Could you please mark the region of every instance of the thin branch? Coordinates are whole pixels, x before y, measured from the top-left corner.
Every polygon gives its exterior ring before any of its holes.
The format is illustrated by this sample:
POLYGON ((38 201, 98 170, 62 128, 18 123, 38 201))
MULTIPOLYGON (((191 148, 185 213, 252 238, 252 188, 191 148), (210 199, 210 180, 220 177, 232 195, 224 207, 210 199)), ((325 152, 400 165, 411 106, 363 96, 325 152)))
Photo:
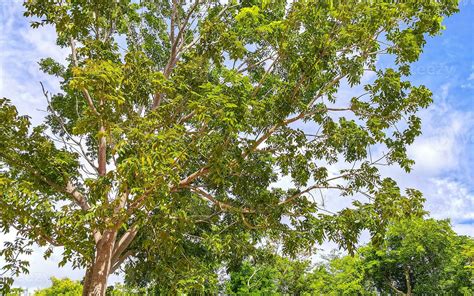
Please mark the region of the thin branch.
POLYGON ((206 166, 197 171, 193 173, 187 177, 181 180, 178 185, 178 188, 175 187, 171 189, 173 191, 179 188, 180 187, 184 187, 190 184, 196 179, 201 176, 205 174, 209 171, 209 167, 206 166))
POLYGON ((50 244, 55 247, 63 246, 64 245, 60 243, 50 236, 43 233, 40 229, 33 227, 25 229, 21 229, 21 228, 15 225, 12 225, 12 227, 16 229, 19 233, 29 233, 34 232, 44 240, 50 244))
MULTIPOLYGON (((264 142, 279 128, 309 116, 313 115, 318 111, 308 112, 302 111, 301 113, 291 118, 289 118, 273 126, 264 134, 260 138, 256 140, 254 144, 248 151, 243 154, 244 159, 248 154, 256 150, 260 144, 264 142)), ((316 100, 322 96, 324 92, 327 88, 331 87, 340 81, 345 75, 341 74, 335 78, 322 89, 318 93, 308 104, 308 110, 313 105, 316 100)))
POLYGON ((284 205, 293 201, 304 194, 308 193, 313 190, 316 189, 334 189, 345 190, 345 188, 337 186, 326 186, 314 185, 309 187, 304 190, 299 192, 284 200, 278 203, 278 205, 284 205))
POLYGON ((122 254, 128 247, 134 239, 136 236, 138 232, 138 226, 134 225, 126 231, 115 245, 112 255, 112 262, 115 262, 119 260, 122 254))
POLYGON ((395 291, 396 293, 401 295, 405 295, 405 293, 396 288, 394 284, 387 278, 385 278, 387 283, 391 289, 395 291))
MULTIPOLYGON (((89 106, 92 110, 95 115, 100 116, 100 114, 97 110, 89 93, 86 88, 82 87, 81 90, 83 95, 87 102, 89 106)), ((71 51, 72 59, 73 63, 75 67, 78 67, 78 63, 77 54, 74 42, 74 41, 71 37, 70 42, 71 51)))
MULTIPOLYGON (((79 147, 80 151, 80 152, 75 149, 87 162, 91 167, 97 171, 98 171, 98 169, 91 160, 87 157, 87 153, 85 152, 83 147, 81 143, 75 140, 73 137, 66 128, 63 119, 57 113, 55 109, 54 109, 48 96, 48 92, 46 91, 44 86, 42 82, 40 82, 41 88, 42 86, 42 91, 47 101, 49 109, 50 109, 53 116, 57 119, 60 124, 61 128, 66 135, 67 135, 69 140, 70 140, 79 147)), ((69 143, 67 143, 63 138, 63 143, 69 145, 69 143)))
POLYGON ((205 199, 209 201, 210 201, 216 205, 222 210, 229 210, 238 212, 243 213, 255 213, 255 211, 251 209, 245 208, 239 208, 223 202, 216 199, 210 194, 201 189, 197 187, 191 187, 190 190, 195 193, 201 196, 205 199))
POLYGON ((0 157, 7 161, 6 162, 23 168, 40 180, 44 182, 60 192, 71 196, 74 201, 84 210, 88 210, 89 208, 85 199, 81 193, 77 191, 77 189, 71 182, 67 182, 66 188, 44 176, 40 171, 28 164, 23 162, 19 162, 8 156, 0 152, 0 157))
POLYGON ((243 213, 240 213, 241 215, 242 220, 245 226, 251 229, 255 230, 256 229, 260 229, 264 227, 262 226, 255 226, 249 223, 246 219, 243 213))
POLYGON ((110 274, 114 273, 121 265, 124 261, 134 254, 134 251, 129 250, 117 259, 117 261, 113 262, 110 270, 110 274))
MULTIPOLYGON (((183 22, 180 27, 175 38, 174 30, 177 14, 177 5, 176 0, 173 0, 173 4, 172 13, 170 24, 170 31, 171 49, 170 56, 163 71, 164 78, 168 78, 177 61, 179 56, 178 53, 179 51, 178 46, 185 31, 187 25, 192 14, 199 4, 199 0, 196 0, 189 10, 185 17, 183 22)), ((153 103, 151 108, 152 110, 156 109, 160 105, 163 95, 162 93, 156 92, 153 96, 153 103)))

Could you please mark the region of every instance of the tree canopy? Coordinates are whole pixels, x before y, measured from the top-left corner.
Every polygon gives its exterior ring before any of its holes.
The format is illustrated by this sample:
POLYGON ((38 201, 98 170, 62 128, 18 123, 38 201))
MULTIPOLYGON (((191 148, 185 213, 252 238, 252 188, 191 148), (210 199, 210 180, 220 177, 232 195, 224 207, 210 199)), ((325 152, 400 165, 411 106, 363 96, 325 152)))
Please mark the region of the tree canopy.
POLYGON ((279 257, 270 259, 254 258, 249 259, 236 270, 230 273, 230 278, 226 283, 226 294, 247 295, 403 295, 472 295, 474 288, 472 269, 474 241, 471 237, 459 236, 454 233, 448 221, 441 220, 414 218, 390 224, 382 244, 378 247, 371 244, 358 248, 354 255, 341 256, 334 253, 314 266, 308 261, 295 260, 279 257), (465 251, 469 249, 471 254, 465 251))
POLYGON ((51 279, 52 284, 51 287, 35 291, 34 296, 77 296, 82 294, 82 286, 80 282, 71 280, 67 278, 60 279, 53 277, 51 279))
MULTIPOLYGON (((143 276, 140 281, 127 280, 125 284, 118 284, 108 287, 105 295, 165 295, 171 293, 182 295, 311 295, 365 295, 369 296, 382 295, 472 295, 474 287, 472 270, 474 259, 472 252, 474 248, 474 240, 470 237, 456 235, 451 228, 449 221, 429 219, 413 218, 391 223, 381 245, 376 246, 371 243, 358 247, 354 255, 343 255, 335 250, 319 259, 307 257, 291 258, 280 255, 273 249, 262 249, 257 253, 246 256, 240 264, 235 266, 222 266, 223 274, 219 274, 218 284, 200 288, 196 285, 184 285, 178 282, 174 288, 170 285, 173 281, 159 279, 167 275, 153 271, 133 270, 134 274, 139 274, 143 276), (404 273, 408 269, 408 279, 404 273)), ((52 278, 52 287, 37 291, 35 295, 79 295, 81 290, 80 283, 65 279, 60 280, 52 278)), ((209 277, 208 282, 213 281, 211 276, 203 274, 209 277)))
POLYGON ((472 253, 474 246, 474 240, 468 237, 457 236, 451 228, 449 221, 429 219, 413 219, 402 221, 390 227, 387 232, 385 240, 380 249, 372 246, 359 250, 367 267, 366 271, 377 289, 385 293, 393 292, 405 295, 435 294, 458 295, 471 295, 473 291, 472 272, 468 269, 472 269, 473 256, 465 252, 469 249, 472 253))
POLYGON ((49 110, 44 124, 32 127, 28 116, 20 115, 9 99, 0 98, 0 208, 0 227, 3 232, 16 230, 19 239, 5 245, 1 253, 7 261, 4 269, 16 274, 27 269, 27 263, 17 259, 19 253, 28 252, 33 243, 48 247, 46 257, 58 246, 64 247, 62 264, 69 262, 76 268, 86 268, 83 295, 105 295, 107 276, 128 262, 145 262, 157 270, 175 270, 174 262, 189 274, 199 275, 199 270, 214 270, 213 261, 235 262, 257 246, 269 241, 280 241, 285 254, 294 255, 302 251, 311 252, 315 244, 330 240, 353 253, 361 230, 368 230, 376 243, 382 240, 388 220, 423 214, 421 193, 413 188, 402 192, 395 181, 379 174, 379 165, 398 165, 408 172, 414 162, 407 157, 406 148, 421 133, 421 122, 415 113, 431 104, 431 92, 425 87, 410 84, 410 64, 418 59, 428 37, 441 32, 443 18, 457 11, 457 1, 328 1, 310 0, 288 1, 176 1, 35 0, 25 2, 25 13, 34 27, 50 25, 56 29, 58 47, 69 48, 70 54, 65 62, 46 58, 40 61, 40 69, 61 81, 61 92, 55 93, 42 89, 49 110), (353 205, 336 212, 327 212, 324 208, 324 196, 353 198, 353 205), (338 92, 343 85, 364 89, 350 97, 342 97, 338 92), (393 67, 383 67, 376 62, 381 54, 393 57, 393 67), (362 80, 364 73, 373 73, 375 78, 369 82, 362 80), (319 192, 323 199, 317 200, 313 194, 319 192))

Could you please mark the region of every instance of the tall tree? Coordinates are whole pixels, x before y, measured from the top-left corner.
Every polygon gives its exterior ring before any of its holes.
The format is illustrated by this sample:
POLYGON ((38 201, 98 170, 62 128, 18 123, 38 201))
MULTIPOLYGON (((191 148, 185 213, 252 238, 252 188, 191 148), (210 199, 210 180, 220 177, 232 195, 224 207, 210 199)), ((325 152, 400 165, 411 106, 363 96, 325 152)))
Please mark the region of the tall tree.
POLYGON ((325 239, 329 239, 352 251, 361 229, 368 229, 376 241, 381 238, 387 220, 422 211, 421 193, 411 189, 403 196, 393 180, 383 178, 378 171, 379 164, 397 164, 408 171, 413 162, 407 158, 406 148, 420 132, 420 120, 416 115, 417 109, 427 107, 431 101, 431 92, 423 86, 414 86, 407 80, 411 62, 418 60, 427 36, 440 33, 442 18, 457 11, 457 1, 329 1, 309 0, 287 1, 174 1, 153 0, 134 2, 126 0, 30 0, 25 2, 26 16, 33 17, 32 26, 52 25, 56 29, 58 46, 68 48, 71 53, 65 65, 48 58, 40 62, 41 69, 61 80, 62 91, 56 95, 44 90, 49 113, 43 125, 32 127, 27 116, 20 116, 8 99, 0 99, 0 183, 1 201, 0 226, 4 232, 16 229, 20 240, 13 244, 7 244, 2 252, 9 261, 5 268, 17 272, 26 266, 13 253, 26 250, 33 242, 50 247, 47 256, 56 245, 64 248, 64 261, 86 269, 83 295, 104 295, 108 276, 136 253, 153 254, 160 248, 164 257, 185 239, 217 253, 236 243, 252 244, 279 239, 286 253, 295 253, 325 239), (364 196, 351 207, 336 213, 322 212, 323 202, 309 198, 314 190, 326 194, 329 190, 340 196, 364 196), (375 80, 364 86, 364 92, 351 98, 337 96, 340 85, 358 86, 365 71, 375 72, 375 80), (382 53, 394 56, 394 68, 378 67, 377 59, 382 53), (286 176, 291 181, 288 187, 276 182, 286 176), (340 164, 338 174, 328 169, 336 161, 340 164))

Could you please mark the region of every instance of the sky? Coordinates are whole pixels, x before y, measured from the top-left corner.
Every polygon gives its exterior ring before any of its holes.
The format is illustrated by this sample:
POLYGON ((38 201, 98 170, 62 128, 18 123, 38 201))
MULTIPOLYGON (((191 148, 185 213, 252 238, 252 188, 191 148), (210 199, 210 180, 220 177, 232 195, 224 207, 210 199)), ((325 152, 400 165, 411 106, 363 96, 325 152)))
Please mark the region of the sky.
MULTIPOLYGON (((441 36, 429 38, 420 60, 413 65, 410 80, 415 84, 424 84, 433 91, 435 104, 419 113, 423 123, 423 133, 409 149, 409 154, 416 163, 411 173, 407 174, 397 167, 384 168, 382 173, 395 179, 402 188, 416 188, 422 191, 427 200, 425 206, 431 216, 437 219, 451 218, 454 230, 460 234, 474 236, 474 42, 474 1, 464 0, 461 4, 461 12, 445 20, 446 29, 441 36)), ((63 62, 69 51, 59 49, 55 44, 55 33, 53 28, 49 27, 34 30, 29 27, 29 20, 23 17, 22 0, 0 0, 0 96, 9 98, 17 107, 20 114, 28 114, 35 125, 41 123, 45 114, 46 104, 41 91, 40 80, 50 92, 58 91, 58 81, 40 72, 37 62, 42 58, 50 57, 63 62)), ((29 274, 20 276, 16 281, 16 286, 32 288, 48 286, 50 276, 80 279, 84 272, 80 270, 73 270, 69 265, 59 269, 57 265, 61 258, 61 251, 55 253, 48 261, 43 260, 41 252, 36 252, 29 258, 31 267, 29 274)), ((7 240, 14 238, 14 234, 0 235, 0 244, 7 240)), ((111 277, 111 282, 119 280, 119 276, 111 277)))

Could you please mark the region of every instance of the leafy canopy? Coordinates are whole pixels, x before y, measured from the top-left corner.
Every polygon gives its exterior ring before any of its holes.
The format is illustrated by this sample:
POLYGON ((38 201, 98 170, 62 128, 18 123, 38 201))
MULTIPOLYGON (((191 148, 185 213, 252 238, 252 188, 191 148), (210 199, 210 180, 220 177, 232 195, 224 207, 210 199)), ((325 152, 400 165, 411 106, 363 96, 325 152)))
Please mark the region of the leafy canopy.
MULTIPOLYGON (((237 261, 257 244, 272 240, 281 241, 285 253, 295 254, 327 239, 353 252, 360 232, 367 228, 375 241, 381 241, 387 220, 422 213, 422 193, 411 188, 402 194, 394 181, 380 175, 378 167, 383 164, 396 164, 408 171, 414 162, 407 157, 406 148, 421 132, 416 111, 431 104, 431 93, 426 87, 412 85, 408 80, 410 64, 418 59, 427 37, 440 33, 442 18, 457 11, 457 1, 315 1, 174 1, 37 0, 25 2, 25 15, 32 18, 32 27, 51 25, 56 29, 58 46, 70 48, 71 54, 65 63, 48 58, 39 61, 41 69, 61 81, 61 91, 55 95, 43 90, 48 103, 48 115, 43 125, 32 127, 28 117, 20 115, 8 99, 0 99, 0 208, 0 228, 4 233, 15 229, 22 240, 16 245, 5 245, 7 255, 27 249, 33 242, 51 247, 64 247, 62 264, 69 261, 76 267, 91 267, 102 259, 103 250, 115 243, 109 272, 115 270, 127 259, 138 258, 164 263, 156 270, 173 269, 169 262, 178 262, 186 271, 199 266, 186 260, 189 253, 198 261, 205 256, 204 270, 213 271, 216 260, 237 261), (310 197, 319 191, 322 195, 354 197, 353 205, 336 213, 324 212, 324 201, 310 197), (344 97, 338 91, 343 85, 364 87, 362 93, 344 97), (380 67, 376 61, 383 53, 394 58, 393 68, 380 67), (361 78, 366 71, 374 74, 374 80, 368 83, 361 78)), ((5 269, 11 270, 20 263, 7 256, 10 260, 5 269)))
POLYGON ((390 224, 381 246, 375 246, 370 243, 359 248, 354 256, 340 256, 334 253, 312 266, 309 261, 293 260, 280 256, 266 257, 250 257, 238 268, 230 273, 230 279, 225 282, 225 295, 259 295, 263 294, 270 295, 394 295, 467 295, 473 295, 472 269, 474 240, 469 237, 455 235, 448 220, 441 220, 413 218, 390 224), (408 294, 408 282, 411 287, 411 292, 408 294), (404 271, 408 272, 408 281, 404 271), (470 254, 465 250, 470 250, 470 254))
POLYGON ((360 250, 368 275, 372 280, 379 291, 387 293, 400 290, 403 294, 409 294, 408 289, 415 295, 424 294, 471 295, 473 291, 472 274, 468 268, 472 268, 472 252, 470 256, 466 250, 472 250, 474 246, 474 241, 471 237, 459 236, 452 230, 449 221, 429 219, 404 220, 389 227, 383 244, 379 248, 369 246, 360 250))
POLYGON ((53 277, 51 278, 52 286, 47 288, 35 291, 34 296, 77 296, 82 294, 82 286, 80 282, 71 280, 67 278, 60 279, 53 277))

